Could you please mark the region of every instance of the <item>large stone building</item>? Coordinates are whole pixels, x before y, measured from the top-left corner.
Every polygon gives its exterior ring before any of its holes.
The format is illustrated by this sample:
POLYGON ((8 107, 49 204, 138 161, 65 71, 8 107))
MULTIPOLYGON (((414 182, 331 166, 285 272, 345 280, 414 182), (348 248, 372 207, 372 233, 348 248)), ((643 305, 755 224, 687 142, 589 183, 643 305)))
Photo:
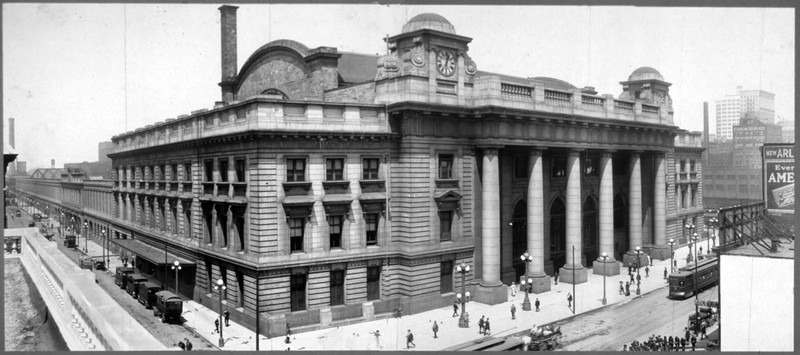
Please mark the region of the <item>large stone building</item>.
POLYGON ((745 90, 738 86, 736 94, 727 95, 723 98, 716 101, 716 140, 726 140, 733 139, 734 134, 733 127, 740 124, 740 119, 744 117, 748 112, 757 119, 765 123, 775 124, 774 100, 775 94, 760 89, 754 90, 745 90))
POLYGON ((506 301, 506 285, 525 275, 534 279, 535 292, 549 292, 553 272, 559 271, 561 282, 585 283, 590 267, 596 273, 619 274, 619 263, 634 260, 636 247, 657 258, 669 258, 668 238, 686 242, 684 224, 702 225, 703 203, 701 133, 681 131, 674 123, 668 82, 653 68, 641 67, 624 80, 619 98, 548 77, 522 78, 480 71, 467 46, 472 39, 458 34, 445 17, 424 13, 409 20, 398 34, 387 38, 388 53, 382 56, 343 53, 332 47, 309 48, 291 40, 273 41, 256 50, 239 70, 236 65, 236 6, 222 6, 221 11, 222 59, 221 100, 210 110, 200 110, 112 137, 114 180, 60 183, 61 190, 42 192, 46 183, 29 179, 19 183, 26 195, 51 202, 88 221, 90 233, 107 227, 114 243, 137 256, 137 267, 160 278, 174 258, 182 262, 180 293, 210 305, 220 296, 213 286, 220 278, 228 287, 224 297, 233 318, 252 326, 256 308, 270 325, 270 334, 282 333, 285 323, 330 325, 342 320, 388 312, 397 307, 412 313, 452 304, 462 279, 453 269, 462 262, 472 266, 465 278, 474 301, 493 303, 506 301), (527 266, 519 258, 526 250, 533 258, 527 266), (611 256, 603 269, 602 252, 611 256))

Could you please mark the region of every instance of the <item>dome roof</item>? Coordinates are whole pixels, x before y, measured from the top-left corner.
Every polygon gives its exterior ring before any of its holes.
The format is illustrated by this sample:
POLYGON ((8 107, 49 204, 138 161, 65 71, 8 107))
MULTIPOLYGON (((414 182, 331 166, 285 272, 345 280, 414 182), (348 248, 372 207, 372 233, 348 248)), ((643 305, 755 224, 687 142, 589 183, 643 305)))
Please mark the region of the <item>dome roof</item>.
POLYGON ((534 77, 528 79, 537 84, 542 85, 546 87, 558 90, 569 91, 577 88, 573 85, 565 81, 559 79, 548 77, 534 77))
POLYGON ((653 80, 653 79, 657 80, 664 81, 663 76, 655 69, 651 67, 641 67, 637 69, 629 76, 628 81, 653 80))
POLYGON ((437 14, 431 13, 422 13, 411 18, 402 28, 402 33, 412 32, 417 30, 426 29, 439 31, 452 34, 456 34, 454 26, 445 18, 437 14))

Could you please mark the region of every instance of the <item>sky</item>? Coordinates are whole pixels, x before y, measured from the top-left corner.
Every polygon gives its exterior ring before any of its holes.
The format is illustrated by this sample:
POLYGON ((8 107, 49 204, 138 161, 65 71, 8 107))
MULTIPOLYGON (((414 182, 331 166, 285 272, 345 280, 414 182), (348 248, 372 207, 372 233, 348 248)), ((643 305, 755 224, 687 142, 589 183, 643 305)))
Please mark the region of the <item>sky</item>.
MULTIPOLYGON (((385 54, 384 37, 399 34, 404 23, 417 14, 431 12, 444 16, 454 25, 457 34, 473 38, 468 51, 479 70, 524 77, 547 76, 567 81, 577 87, 592 86, 601 94, 620 95, 621 85, 635 69, 646 65, 657 69, 669 83, 676 126, 697 132, 703 129, 703 101, 709 102, 710 128, 714 133, 714 100, 737 92, 737 85, 747 89, 762 89, 775 93, 775 109, 778 116, 794 121, 795 38, 794 9, 730 8, 692 8, 552 6, 449 6, 359 5, 273 5, 237 4, 238 69, 258 47, 276 39, 292 39, 312 48, 320 46, 338 47, 338 51, 385 54)), ((28 168, 49 167, 52 158, 60 168, 65 162, 98 161, 98 143, 118 134, 204 108, 211 108, 220 98, 220 4, 2 4, 3 124, 15 117, 17 160, 28 161, 28 168)))

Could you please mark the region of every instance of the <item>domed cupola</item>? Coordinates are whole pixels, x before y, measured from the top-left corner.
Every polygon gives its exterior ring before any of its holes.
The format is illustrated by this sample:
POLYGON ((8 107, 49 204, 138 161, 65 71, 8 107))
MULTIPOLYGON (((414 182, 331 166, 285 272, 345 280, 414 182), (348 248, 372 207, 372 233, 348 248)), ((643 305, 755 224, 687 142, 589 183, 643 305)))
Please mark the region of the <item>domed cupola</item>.
POLYGON ((445 18, 440 15, 432 13, 422 13, 412 18, 404 25, 403 25, 401 33, 407 33, 425 29, 438 31, 452 34, 456 34, 454 26, 445 18))
POLYGON ((618 98, 628 100, 641 100, 648 104, 652 105, 661 106, 666 105, 671 111, 672 105, 672 101, 669 95, 669 87, 671 83, 665 81, 663 77, 659 71, 651 67, 644 66, 636 69, 629 76, 627 81, 620 82, 623 87, 623 91, 618 98))

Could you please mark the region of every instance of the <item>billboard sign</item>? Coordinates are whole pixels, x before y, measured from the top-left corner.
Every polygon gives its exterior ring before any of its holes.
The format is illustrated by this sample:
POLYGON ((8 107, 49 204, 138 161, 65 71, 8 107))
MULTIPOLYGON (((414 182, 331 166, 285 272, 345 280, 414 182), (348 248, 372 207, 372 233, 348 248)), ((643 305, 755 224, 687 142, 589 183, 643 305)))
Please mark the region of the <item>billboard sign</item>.
POLYGON ((794 214, 794 209, 795 197, 794 190, 794 144, 765 144, 762 149, 764 180, 764 197, 766 200, 766 206, 769 212, 774 213, 779 213, 794 214))

